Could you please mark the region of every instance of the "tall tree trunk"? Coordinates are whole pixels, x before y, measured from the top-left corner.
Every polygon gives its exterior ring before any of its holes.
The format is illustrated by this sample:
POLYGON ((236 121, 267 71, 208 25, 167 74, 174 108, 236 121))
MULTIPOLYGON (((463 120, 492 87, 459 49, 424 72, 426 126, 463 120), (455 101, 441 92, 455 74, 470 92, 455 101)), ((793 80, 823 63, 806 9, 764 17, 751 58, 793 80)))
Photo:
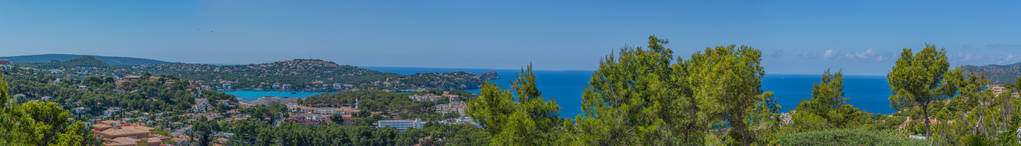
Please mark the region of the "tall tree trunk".
POLYGON ((749 136, 747 135, 746 128, 741 128, 740 130, 742 136, 743 142, 743 143, 745 146, 749 146, 749 136))
POLYGON ((932 145, 933 140, 931 138, 930 126, 930 122, 929 117, 927 113, 927 105, 928 105, 927 103, 922 105, 923 117, 925 123, 926 129, 926 139, 930 141, 930 145, 932 145))
POLYGON ((738 115, 737 116, 733 115, 727 116, 733 128, 733 129, 738 130, 739 134, 740 134, 742 139, 743 145, 748 146, 749 144, 749 136, 748 136, 746 131, 748 128, 747 129, 747 124, 743 123, 741 117, 746 117, 738 113, 738 115), (732 119, 736 117, 738 119, 732 119))
POLYGON ((986 108, 982 108, 984 109, 980 110, 979 118, 979 122, 977 123, 982 131, 984 135, 982 136, 989 136, 989 131, 985 124, 985 113, 984 115, 985 110, 987 110, 986 108))

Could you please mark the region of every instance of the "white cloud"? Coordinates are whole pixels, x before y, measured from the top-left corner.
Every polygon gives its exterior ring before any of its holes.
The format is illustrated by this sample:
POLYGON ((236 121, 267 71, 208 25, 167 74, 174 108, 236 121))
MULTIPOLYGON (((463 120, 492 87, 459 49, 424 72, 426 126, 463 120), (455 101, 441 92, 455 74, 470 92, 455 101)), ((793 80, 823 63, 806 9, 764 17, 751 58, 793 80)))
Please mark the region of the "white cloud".
POLYGON ((867 49, 867 50, 860 52, 856 52, 848 53, 844 54, 844 57, 848 59, 857 60, 865 60, 880 61, 884 61, 890 58, 889 56, 884 55, 877 52, 873 49, 867 49))
POLYGON ((828 49, 824 51, 823 56, 824 58, 829 59, 835 57, 838 52, 837 50, 832 49, 828 49))

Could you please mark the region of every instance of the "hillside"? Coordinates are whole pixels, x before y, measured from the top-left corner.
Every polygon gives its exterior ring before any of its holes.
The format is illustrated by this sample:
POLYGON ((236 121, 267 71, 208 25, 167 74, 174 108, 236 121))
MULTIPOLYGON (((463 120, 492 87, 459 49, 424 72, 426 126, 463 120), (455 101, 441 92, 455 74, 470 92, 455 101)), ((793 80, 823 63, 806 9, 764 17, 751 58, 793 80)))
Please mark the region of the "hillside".
POLYGON ((177 76, 188 79, 195 80, 199 80, 213 84, 219 84, 223 83, 230 84, 236 88, 284 89, 288 88, 293 89, 296 87, 301 88, 318 84, 347 83, 354 83, 380 80, 384 80, 388 77, 394 77, 398 76, 397 74, 387 73, 370 70, 348 65, 339 65, 332 62, 319 60, 301 59, 284 61, 260 64, 238 65, 225 65, 225 66, 202 64, 186 64, 182 63, 166 64, 156 64, 132 66, 130 70, 150 72, 154 74, 164 74, 177 76))
POLYGON ((1021 63, 1014 63, 1016 64, 1002 65, 994 65, 976 66, 972 65, 962 66, 961 68, 964 72, 969 73, 983 73, 987 75, 990 79, 997 83, 1008 83, 1016 81, 1018 77, 1021 77, 1021 63))
MULTIPOLYGON (((67 61, 84 56, 91 56, 91 55, 60 54, 59 54, 43 54, 39 55, 12 56, 6 57, 0 57, 0 59, 7 59, 15 63, 47 63, 51 62, 55 60, 61 62, 67 61)), ((100 56, 92 56, 96 59, 110 65, 131 65, 154 64, 167 64, 171 62, 162 61, 151 59, 138 58, 128 57, 122 57, 100 56)))
POLYGON ((154 74, 163 74, 176 76, 192 80, 199 80, 213 86, 213 88, 220 88, 224 85, 230 85, 234 89, 281 90, 329 90, 352 89, 417 89, 421 88, 432 89, 469 89, 478 88, 488 75, 477 75, 472 73, 462 72, 406 75, 376 71, 349 65, 340 65, 333 62, 315 59, 295 59, 297 60, 282 61, 270 63, 243 65, 228 65, 224 66, 201 64, 185 64, 181 63, 167 64, 156 64, 132 66, 130 70, 150 72, 154 74))
POLYGON ((197 82, 200 87, 225 90, 291 90, 314 91, 329 91, 353 89, 381 89, 404 90, 439 89, 474 89, 480 87, 485 80, 499 77, 494 73, 477 74, 465 72, 433 73, 406 75, 376 71, 349 65, 341 65, 333 62, 315 59, 299 59, 258 64, 238 65, 223 65, 172 63, 149 59, 122 57, 93 56, 58 54, 6 57, 16 63, 28 67, 51 70, 51 74, 62 77, 83 78, 90 76, 110 76, 121 77, 131 75, 142 75, 148 73, 152 75, 170 75, 197 82))
POLYGON ((38 62, 37 67, 49 68, 62 68, 85 67, 109 67, 109 64, 106 63, 92 56, 83 56, 69 60, 60 62, 39 63, 38 62))

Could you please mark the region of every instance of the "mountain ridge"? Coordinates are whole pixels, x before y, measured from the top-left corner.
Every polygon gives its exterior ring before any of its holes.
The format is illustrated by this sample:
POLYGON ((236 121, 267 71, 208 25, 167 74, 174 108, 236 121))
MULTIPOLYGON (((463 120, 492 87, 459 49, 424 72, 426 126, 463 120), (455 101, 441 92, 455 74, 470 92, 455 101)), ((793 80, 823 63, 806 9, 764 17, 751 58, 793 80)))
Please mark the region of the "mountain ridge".
POLYGON ((1007 64, 1001 65, 997 64, 981 65, 965 65, 960 67, 963 72, 967 73, 981 73, 987 75, 989 79, 999 84, 1013 82, 1017 80, 1021 75, 1021 63, 1014 63, 1012 64, 1007 64))
POLYGON ((49 63, 54 61, 63 62, 78 58, 85 56, 90 56, 107 64, 112 65, 132 65, 155 64, 168 64, 173 62, 164 61, 152 59, 133 57, 104 56, 94 55, 65 54, 38 54, 36 55, 30 55, 12 56, 0 57, 0 59, 7 59, 15 63, 49 63))

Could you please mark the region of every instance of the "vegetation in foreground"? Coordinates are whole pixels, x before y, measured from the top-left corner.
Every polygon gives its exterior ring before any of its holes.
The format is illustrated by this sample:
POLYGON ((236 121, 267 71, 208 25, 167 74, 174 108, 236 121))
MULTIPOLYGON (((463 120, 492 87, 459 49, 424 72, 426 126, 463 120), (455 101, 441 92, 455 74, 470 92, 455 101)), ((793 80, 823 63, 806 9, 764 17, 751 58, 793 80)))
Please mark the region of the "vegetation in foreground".
POLYGON ((821 81, 813 86, 812 97, 801 102, 794 112, 780 114, 771 92, 760 90, 764 69, 760 64, 761 52, 751 47, 733 45, 712 47, 691 55, 690 59, 674 58, 670 49, 663 46, 669 42, 650 35, 648 47, 621 48, 619 54, 606 57, 601 63, 583 94, 583 115, 565 119, 555 115, 559 109, 554 100, 547 101, 535 87, 534 78, 529 65, 510 89, 501 89, 492 85, 484 85, 479 97, 469 101, 470 115, 492 136, 491 145, 750 145, 754 144, 809 145, 865 144, 872 145, 922 145, 926 144, 949 145, 976 144, 1007 145, 1021 144, 1015 130, 1021 117, 1014 113, 1021 111, 1017 105, 1021 100, 1009 94, 1020 90, 1021 85, 1010 85, 998 96, 986 87, 991 83, 984 75, 972 74, 965 75, 958 69, 950 70, 945 51, 929 44, 917 54, 906 48, 888 76, 894 95, 890 97, 891 106, 901 111, 893 115, 871 114, 847 104, 843 92, 843 76, 841 72, 824 71, 821 81), (923 135, 927 140, 908 138, 909 135, 923 135))

